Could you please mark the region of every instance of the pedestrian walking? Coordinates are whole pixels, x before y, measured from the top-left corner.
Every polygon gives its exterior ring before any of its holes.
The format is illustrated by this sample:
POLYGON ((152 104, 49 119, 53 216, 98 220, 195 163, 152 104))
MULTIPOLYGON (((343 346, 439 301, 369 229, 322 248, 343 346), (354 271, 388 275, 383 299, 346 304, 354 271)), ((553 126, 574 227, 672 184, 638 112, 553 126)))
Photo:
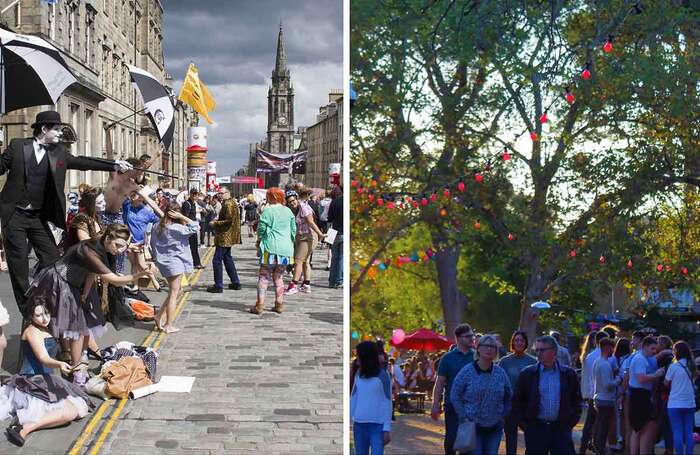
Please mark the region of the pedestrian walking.
POLYGON ((438 366, 438 376, 433 391, 433 400, 431 416, 436 421, 444 409, 445 419, 445 431, 444 450, 446 455, 456 454, 453 448, 457 432, 459 421, 456 411, 451 402, 451 389, 455 379, 463 367, 474 361, 474 353, 473 349, 474 333, 469 324, 459 324, 454 331, 454 336, 456 343, 456 348, 443 355, 438 366))
MULTIPOLYGON (((511 353, 499 360, 499 366, 506 372, 511 386, 511 390, 515 390, 519 373, 526 367, 537 363, 537 359, 533 357, 525 352, 529 344, 526 332, 521 330, 517 330, 512 334, 509 345, 511 353)), ((511 412, 505 417, 504 424, 504 429, 507 455, 515 455, 517 452, 518 440, 518 427, 521 426, 516 415, 514 415, 511 408, 511 412)))
POLYGON ((673 350, 675 362, 670 365, 665 376, 665 385, 670 388, 668 403, 668 413, 672 428, 675 452, 680 455, 692 455, 694 450, 694 417, 696 409, 696 397, 694 382, 697 372, 690 347, 685 341, 678 341, 673 346, 673 350))
POLYGON ((275 285, 276 290, 274 311, 281 314, 284 309, 284 283, 282 277, 286 266, 293 263, 294 247, 294 240, 296 233, 296 218, 289 208, 284 205, 285 195, 280 188, 271 188, 267 190, 266 197, 267 204, 259 219, 257 232, 258 236, 257 245, 260 266, 258 279, 256 304, 249 310, 255 314, 262 314, 264 308, 265 296, 271 277, 275 285))
POLYGON ((254 196, 252 194, 248 194, 246 201, 243 207, 245 215, 245 222, 248 228, 248 237, 250 238, 254 237, 255 232, 254 227, 255 224, 258 219, 258 205, 255 200, 254 196))
POLYGON ((311 271, 310 260, 317 241, 313 234, 315 234, 320 241, 325 237, 314 221, 314 210, 306 203, 299 201, 297 193, 293 190, 286 193, 287 205, 295 215, 297 225, 294 252, 294 267, 293 278, 284 294, 287 295, 293 295, 301 291, 307 293, 311 291, 310 283, 311 275, 311 271), (298 286, 303 274, 304 279, 301 286, 298 286))
POLYGON ((237 290, 241 289, 240 279, 237 272, 234 260, 231 254, 231 248, 242 243, 241 236, 241 228, 238 205, 236 200, 232 198, 228 188, 222 188, 219 192, 222 202, 222 207, 218 219, 210 223, 215 232, 215 253, 212 262, 212 266, 214 274, 214 284, 207 289, 208 292, 217 293, 223 293, 223 269, 225 269, 230 281, 229 285, 229 289, 237 290))
POLYGON ((166 278, 168 285, 168 293, 163 304, 155 316, 156 328, 167 333, 173 333, 181 330, 173 325, 175 314, 176 305, 181 289, 181 280, 183 275, 192 271, 194 266, 189 245, 191 236, 197 233, 199 226, 197 222, 187 217, 180 212, 180 206, 175 202, 171 202, 159 222, 152 230, 150 243, 154 261, 161 273, 166 278), (166 323, 161 322, 164 314, 166 318, 166 323))
POLYGON ((503 435, 504 417, 510 413, 512 392, 508 376, 502 368, 494 363, 498 356, 498 344, 496 338, 491 335, 484 335, 479 340, 476 350, 476 360, 462 368, 455 379, 451 389, 450 400, 458 416, 460 422, 466 419, 475 423, 476 431, 476 448, 472 453, 476 455, 489 455, 497 453, 503 435))
POLYGON ((625 401, 626 391, 626 387, 624 382, 626 370, 623 366, 631 354, 631 344, 630 339, 624 338, 618 338, 615 347, 612 358, 614 361, 613 369, 615 373, 618 384, 616 394, 615 419, 616 417, 615 434, 615 441, 611 449, 616 450, 621 450, 625 441, 627 441, 626 431, 625 426, 627 409, 624 407, 629 404, 625 401))
POLYGON ((333 198, 328 207, 328 213, 327 218, 331 228, 336 231, 336 236, 331 246, 330 252, 331 256, 329 279, 329 287, 342 288, 343 284, 343 247, 344 243, 343 232, 344 225, 343 214, 343 199, 342 188, 339 186, 334 186, 332 193, 333 198))
POLYGON ((587 449, 593 449, 592 444, 592 440, 595 424, 596 412, 593 399, 594 386, 593 373, 593 367, 596 361, 600 356, 600 350, 597 346, 598 340, 607 337, 607 333, 600 331, 593 331, 587 335, 582 351, 581 360, 582 367, 581 374, 581 393, 582 397, 586 402, 586 416, 582 433, 579 450, 579 454, 585 454, 587 449))
POLYGON ((526 367, 519 375, 512 404, 514 414, 525 427, 526 455, 570 455, 575 453, 571 430, 578 423, 581 413, 581 396, 579 384, 575 370, 557 363, 557 341, 549 335, 536 339, 535 350, 538 360, 536 364, 526 367))
MULTIPOLYGON (((181 211, 184 216, 191 220, 196 221, 197 217, 197 206, 196 199, 199 193, 196 188, 191 188, 187 199, 181 204, 181 211)), ((198 248, 198 238, 196 232, 189 237, 189 242, 192 260, 196 269, 203 269, 204 267, 201 263, 198 248)))
POLYGON ((391 380, 385 368, 381 368, 376 342, 366 341, 360 343, 356 346, 358 370, 355 374, 352 391, 350 397, 350 417, 352 424, 355 449, 356 455, 384 455, 384 446, 390 442, 392 404, 391 399, 391 380))
POLYGON ((556 331, 551 331, 550 334, 557 342, 558 346, 557 359, 559 364, 570 367, 572 366, 572 360, 568 348, 562 345, 562 337, 560 333, 556 331))
POLYGON ((614 412, 616 401, 616 389, 619 383, 614 373, 613 368, 609 360, 612 355, 615 344, 614 340, 606 336, 597 342, 600 350, 600 356, 595 362, 593 368, 593 380, 594 386, 593 399, 596 412, 596 417, 594 431, 594 447, 597 454, 606 454, 606 444, 610 428, 614 418, 614 412))
POLYGON ((654 409, 652 401, 652 392, 654 383, 665 373, 663 368, 654 369, 657 363, 650 360, 655 357, 657 349, 657 339, 652 336, 646 336, 642 342, 641 351, 634 355, 630 363, 629 374, 629 382, 630 398, 629 415, 632 432, 629 443, 631 455, 646 455, 652 453, 657 434, 655 420, 654 409))

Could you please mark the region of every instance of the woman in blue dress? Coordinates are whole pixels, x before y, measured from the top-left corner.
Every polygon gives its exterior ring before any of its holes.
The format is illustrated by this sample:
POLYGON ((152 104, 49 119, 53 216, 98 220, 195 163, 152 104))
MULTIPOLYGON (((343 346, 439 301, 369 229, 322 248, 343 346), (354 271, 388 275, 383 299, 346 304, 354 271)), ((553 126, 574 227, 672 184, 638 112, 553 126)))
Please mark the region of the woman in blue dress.
POLYGON ((172 201, 158 224, 154 226, 151 236, 151 247, 153 258, 157 267, 168 282, 168 293, 165 302, 154 318, 158 329, 170 333, 181 330, 173 325, 176 304, 181 288, 181 279, 184 273, 193 271, 193 261, 189 246, 189 237, 199 231, 199 224, 195 221, 190 219, 181 213, 179 204, 172 201), (166 323, 162 325, 163 312, 166 316, 166 323))
POLYGON ((40 429, 60 426, 85 416, 94 406, 90 399, 80 387, 65 380, 60 376, 53 373, 56 368, 68 376, 74 369, 69 364, 55 359, 59 346, 49 329, 51 318, 49 309, 36 299, 29 310, 30 322, 21 335, 22 365, 19 374, 11 376, 7 384, 0 388, 0 419, 14 418, 6 430, 6 435, 9 441, 21 447, 30 433, 40 429))

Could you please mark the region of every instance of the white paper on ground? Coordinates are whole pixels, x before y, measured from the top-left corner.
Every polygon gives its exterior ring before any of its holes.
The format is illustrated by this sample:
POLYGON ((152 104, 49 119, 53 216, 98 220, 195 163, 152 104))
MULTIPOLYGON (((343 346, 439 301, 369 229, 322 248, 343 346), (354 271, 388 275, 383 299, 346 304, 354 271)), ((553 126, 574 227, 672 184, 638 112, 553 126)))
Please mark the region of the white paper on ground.
POLYGON ((129 399, 137 399, 154 393, 159 391, 158 384, 153 384, 132 390, 129 394, 129 399))
POLYGON ((196 377, 172 376, 162 376, 159 382, 156 384, 159 392, 186 393, 190 393, 196 377))
POLYGON ((327 231, 326 236, 323 241, 327 243, 332 245, 333 244, 337 234, 338 234, 338 231, 333 229, 334 228, 329 228, 327 231))

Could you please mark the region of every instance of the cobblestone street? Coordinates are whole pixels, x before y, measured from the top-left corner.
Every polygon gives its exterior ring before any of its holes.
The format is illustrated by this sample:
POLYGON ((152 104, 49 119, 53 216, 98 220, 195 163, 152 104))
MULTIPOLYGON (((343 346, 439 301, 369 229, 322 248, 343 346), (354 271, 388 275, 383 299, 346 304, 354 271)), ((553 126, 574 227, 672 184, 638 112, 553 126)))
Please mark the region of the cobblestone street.
MULTIPOLYGON (((164 337, 151 332, 144 343, 159 348, 158 376, 195 376, 195 381, 191 394, 159 393, 136 400, 113 400, 105 402, 95 412, 63 429, 45 430, 31 436, 23 449, 17 449, 2 438, 0 453, 94 453, 134 455, 143 454, 235 454, 239 453, 342 454, 342 290, 327 288, 328 272, 324 271, 327 250, 316 250, 311 294, 299 294, 286 297, 287 311, 281 315, 268 311, 259 317, 246 311, 255 302, 257 271, 254 242, 244 237, 244 245, 232 249, 243 287, 240 291, 226 289, 223 294, 209 294, 206 289, 213 281, 211 262, 213 248, 204 255, 207 268, 201 273, 193 274, 195 282, 192 291, 187 295, 177 324, 183 331, 164 337)), ((275 292, 270 289, 266 306, 271 309, 275 292)), ((122 330, 116 338, 126 339, 122 330)), ((162 299, 164 294, 149 293, 162 299)))

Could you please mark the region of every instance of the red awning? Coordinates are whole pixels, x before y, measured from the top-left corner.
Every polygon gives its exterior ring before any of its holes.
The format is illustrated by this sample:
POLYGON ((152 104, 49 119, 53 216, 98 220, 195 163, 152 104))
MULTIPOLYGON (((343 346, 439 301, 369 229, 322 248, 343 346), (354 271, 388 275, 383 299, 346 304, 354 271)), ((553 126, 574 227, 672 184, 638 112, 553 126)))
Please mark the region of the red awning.
MULTIPOLYGON (((431 351, 448 350, 451 346, 454 343, 446 337, 438 334, 426 328, 422 328, 406 336, 404 340, 399 344, 394 346, 401 349, 431 351)), ((390 344, 394 344, 390 340, 390 344)))

